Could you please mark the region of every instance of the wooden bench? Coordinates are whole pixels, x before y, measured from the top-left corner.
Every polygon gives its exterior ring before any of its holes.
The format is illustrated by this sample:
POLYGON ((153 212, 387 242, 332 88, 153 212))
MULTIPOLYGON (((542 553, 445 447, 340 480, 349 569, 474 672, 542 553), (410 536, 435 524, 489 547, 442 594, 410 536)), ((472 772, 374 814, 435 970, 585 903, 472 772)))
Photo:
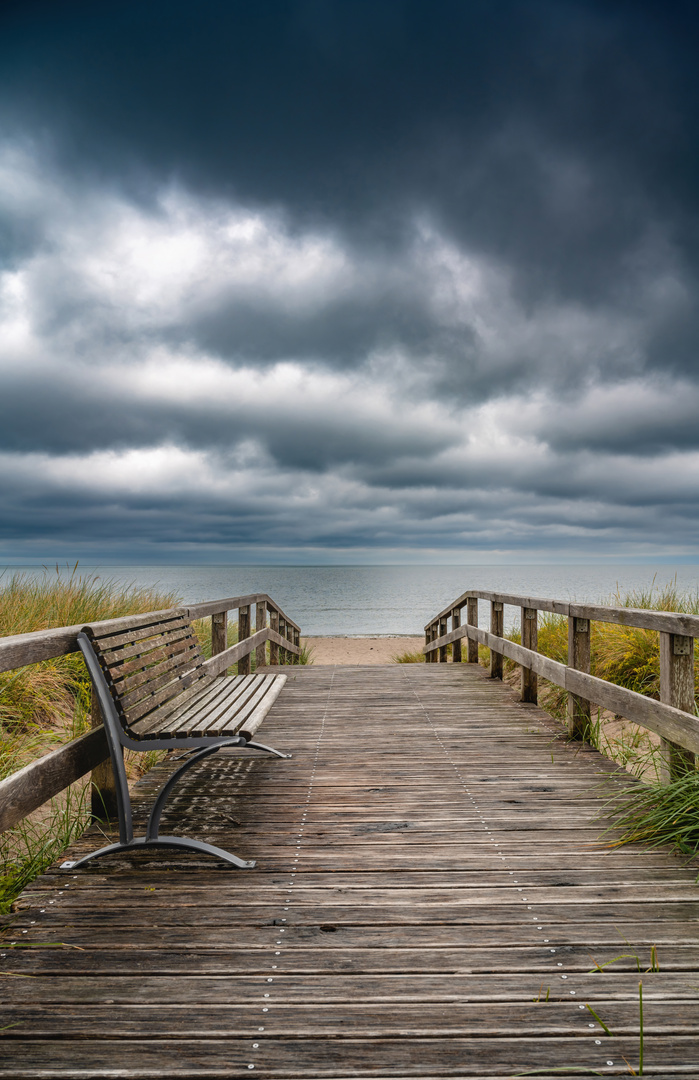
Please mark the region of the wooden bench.
POLYGON ((99 849, 76 861, 63 862, 63 869, 73 869, 108 853, 144 847, 164 847, 190 850, 220 858, 237 867, 250 868, 256 865, 217 847, 191 838, 159 835, 160 819, 167 797, 185 770, 226 745, 264 750, 281 758, 289 756, 252 739, 285 683, 286 675, 213 676, 207 669, 207 662, 184 611, 172 610, 144 615, 126 630, 116 631, 108 625, 85 626, 77 638, 101 708, 115 781, 119 824, 119 842, 99 849), (186 760, 169 778, 156 797, 144 836, 134 838, 131 805, 123 758, 123 748, 140 751, 183 749, 186 760))

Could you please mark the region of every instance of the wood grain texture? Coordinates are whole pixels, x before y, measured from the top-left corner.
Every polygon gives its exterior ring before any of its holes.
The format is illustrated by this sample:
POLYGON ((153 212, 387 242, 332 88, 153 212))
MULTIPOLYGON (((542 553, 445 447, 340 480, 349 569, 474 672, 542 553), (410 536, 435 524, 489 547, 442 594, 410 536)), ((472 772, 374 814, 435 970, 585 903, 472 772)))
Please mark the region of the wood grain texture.
MULTIPOLYGON (((536 653, 538 649, 538 612, 534 608, 522 607, 520 611, 521 641, 522 647, 536 653)), ((528 667, 522 666, 521 671, 521 700, 527 703, 538 704, 538 678, 535 671, 528 667)))
MULTIPOLYGON (((573 616, 568 617, 568 667, 589 674, 591 664, 590 619, 573 616)), ((588 737, 591 719, 591 704, 588 699, 569 692, 567 706, 568 734, 571 739, 583 740, 588 737)))
MULTIPOLYGON (((255 629, 256 633, 261 631, 267 629, 267 607, 265 602, 258 600, 256 604, 256 622, 255 629)), ((256 668, 260 668, 266 665, 266 655, 267 647, 265 641, 256 646, 255 655, 255 664, 256 668)))
POLYGON ((101 725, 78 739, 62 746, 13 774, 0 782, 0 832, 12 827, 33 811, 91 770, 109 756, 104 729, 101 725))
MULTIPOLYGON (((536 1069, 555 1076, 630 1075, 624 1058, 638 1069, 638 983, 644 984, 645 1075, 676 1080, 695 1071, 699 1041, 699 902, 696 868, 664 849, 611 848, 605 836, 604 799, 636 781, 597 753, 569 744, 549 716, 474 665, 459 664, 289 668, 285 690, 266 715, 265 738, 295 753, 288 761, 224 750, 188 772, 164 816, 163 829, 177 834, 195 815, 198 835, 258 860, 255 870, 238 872, 192 854, 145 852, 102 861, 80 874, 53 869, 27 889, 11 918, 0 953, 3 1023, 0 1077, 161 1077, 233 1077, 249 1072, 265 1077, 506 1077, 536 1069), (588 1002, 615 1034, 609 1039, 584 1005, 588 1002)), ((134 790, 137 819, 173 765, 165 760, 134 790)), ((89 833, 72 847, 76 855, 95 846, 89 833)))
MULTIPOLYGON (((680 635, 661 632, 659 636, 660 654, 660 698, 662 702, 692 714, 695 706, 694 638, 680 635)), ((695 767, 695 754, 686 749, 679 743, 663 738, 661 744, 664 755, 664 778, 666 782, 681 776, 688 770, 695 767)))

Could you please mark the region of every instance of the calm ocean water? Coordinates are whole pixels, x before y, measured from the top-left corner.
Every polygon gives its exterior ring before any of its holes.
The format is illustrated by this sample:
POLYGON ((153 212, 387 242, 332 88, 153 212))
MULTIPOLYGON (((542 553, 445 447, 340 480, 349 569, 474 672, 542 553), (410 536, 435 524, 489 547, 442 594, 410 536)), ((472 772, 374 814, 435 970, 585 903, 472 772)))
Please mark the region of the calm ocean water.
MULTIPOLYGON (((659 587, 676 578, 679 588, 696 591, 699 585, 699 565, 613 565, 491 566, 380 566, 266 567, 154 565, 150 566, 91 566, 80 564, 79 571, 124 583, 159 587, 166 591, 174 591, 185 603, 229 597, 254 592, 267 592, 300 626, 304 635, 420 635, 427 620, 468 588, 506 591, 534 596, 595 602, 608 600, 618 584, 622 591, 649 587, 654 578, 659 587)), ((0 567, 5 579, 14 572, 41 575, 41 567, 0 567)), ((487 604, 481 603, 481 625, 487 625, 487 604)), ((511 620, 516 610, 506 608, 511 620)))

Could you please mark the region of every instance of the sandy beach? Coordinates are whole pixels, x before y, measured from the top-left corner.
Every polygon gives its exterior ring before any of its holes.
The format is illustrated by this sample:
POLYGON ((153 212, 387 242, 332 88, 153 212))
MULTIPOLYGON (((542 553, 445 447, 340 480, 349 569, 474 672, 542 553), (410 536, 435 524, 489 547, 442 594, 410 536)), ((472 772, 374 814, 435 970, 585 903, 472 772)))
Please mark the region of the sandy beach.
POLYGON ((302 639, 312 649, 312 658, 314 665, 348 665, 383 664, 390 663, 396 654, 421 651, 424 644, 424 637, 397 636, 393 637, 309 637, 302 639))

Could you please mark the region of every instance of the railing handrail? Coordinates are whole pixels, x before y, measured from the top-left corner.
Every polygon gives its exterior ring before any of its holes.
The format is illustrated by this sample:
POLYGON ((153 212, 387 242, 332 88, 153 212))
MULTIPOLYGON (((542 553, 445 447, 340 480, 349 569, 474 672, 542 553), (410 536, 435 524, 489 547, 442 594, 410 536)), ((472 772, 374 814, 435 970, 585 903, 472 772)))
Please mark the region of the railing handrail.
POLYGON ((436 622, 449 616, 455 610, 462 610, 471 598, 500 603, 523 608, 546 611, 570 617, 582 618, 699 638, 699 616, 690 614, 596 604, 590 604, 482 590, 470 590, 464 593, 425 624, 425 632, 436 622))
POLYGON ((192 605, 179 605, 154 613, 145 613, 92 622, 87 620, 77 624, 4 637, 0 637, 0 672, 6 671, 78 651, 77 635, 87 623, 102 629, 112 626, 115 631, 137 625, 147 614, 183 614, 190 620, 197 619, 264 602, 270 610, 274 610, 285 623, 300 633, 300 629, 267 594, 258 593, 243 596, 204 602, 192 605))
POLYGON ((512 660, 522 668, 522 701, 537 703, 537 675, 568 691, 568 730, 572 738, 585 738, 590 728, 591 702, 659 734, 665 758, 663 779, 680 775, 686 767, 695 765, 695 755, 699 754, 699 718, 695 712, 694 639, 699 636, 699 617, 689 614, 553 600, 485 590, 468 590, 425 624, 425 661, 447 662, 447 646, 452 645, 454 662, 461 662, 461 640, 468 640, 468 663, 478 663, 477 643, 490 649, 491 677, 502 678, 503 656, 512 660), (615 623, 660 633, 660 701, 590 674, 590 624, 595 621, 615 623), (568 664, 553 660, 538 653, 537 618, 540 609, 568 617, 568 664), (520 607, 522 615, 522 645, 504 638, 504 605, 520 607), (491 601, 490 633, 478 626, 478 600, 491 601), (462 625, 461 612, 465 606, 468 612, 467 623, 462 625), (452 619, 452 630, 447 632, 448 618, 452 619))

